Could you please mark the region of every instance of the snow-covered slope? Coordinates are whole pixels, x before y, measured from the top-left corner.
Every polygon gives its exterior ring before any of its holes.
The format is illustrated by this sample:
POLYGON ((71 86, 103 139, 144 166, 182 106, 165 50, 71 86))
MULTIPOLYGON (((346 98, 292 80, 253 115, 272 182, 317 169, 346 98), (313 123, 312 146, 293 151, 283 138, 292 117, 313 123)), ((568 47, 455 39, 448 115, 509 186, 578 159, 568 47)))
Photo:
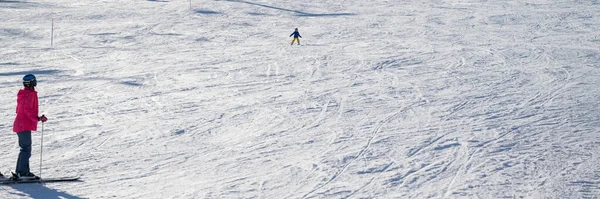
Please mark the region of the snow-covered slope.
MULTIPOLYGON (((600 109, 597 104, 600 94, 600 1, 473 1, 361 1, 357 0, 307 1, 226 0, 218 1, 43 0, 39 1, 0 0, 0 124, 1 172, 13 171, 18 152, 17 137, 11 132, 16 98, 22 76, 29 73, 37 74, 41 110, 50 120, 44 124, 42 176, 81 175, 81 182, 0 186, 0 198, 448 198, 600 198, 600 109), (293 28, 300 28, 302 46, 290 46, 293 28), (52 17, 55 23, 53 47, 50 40, 52 17)), ((34 134, 32 172, 39 174, 40 132, 34 134)))

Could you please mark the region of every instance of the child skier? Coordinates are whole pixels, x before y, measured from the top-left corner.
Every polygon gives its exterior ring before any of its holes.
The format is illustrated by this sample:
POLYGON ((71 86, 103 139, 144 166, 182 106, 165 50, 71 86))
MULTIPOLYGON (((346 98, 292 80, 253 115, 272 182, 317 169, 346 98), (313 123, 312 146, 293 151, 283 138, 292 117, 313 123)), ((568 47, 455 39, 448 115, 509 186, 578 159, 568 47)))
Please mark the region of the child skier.
POLYGON ((295 44, 294 43, 294 41, 297 41, 298 44, 296 45, 300 45, 300 42, 299 37, 302 38, 300 35, 299 31, 298 33, 298 28, 295 28, 295 31, 290 35, 291 36, 289 37, 294 36, 294 40, 293 38, 291 45, 295 44))
POLYGON ((39 121, 46 122, 47 118, 43 115, 38 117, 38 99, 37 92, 35 89, 37 82, 36 77, 31 74, 23 76, 23 82, 24 88, 19 91, 17 97, 16 117, 13 126, 13 130, 18 136, 18 141, 20 148, 20 154, 19 152, 15 173, 13 173, 13 177, 15 180, 20 179, 39 179, 39 177, 30 172, 29 161, 31 154, 31 148, 32 141, 31 136, 31 132, 37 130, 37 124, 39 121))

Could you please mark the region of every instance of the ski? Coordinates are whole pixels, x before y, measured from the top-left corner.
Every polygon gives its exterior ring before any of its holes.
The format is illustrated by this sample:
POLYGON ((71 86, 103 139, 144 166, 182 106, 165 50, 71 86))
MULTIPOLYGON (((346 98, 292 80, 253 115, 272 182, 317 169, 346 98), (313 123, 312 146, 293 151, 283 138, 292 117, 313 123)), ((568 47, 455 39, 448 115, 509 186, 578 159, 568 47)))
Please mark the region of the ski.
POLYGON ((39 179, 31 180, 14 180, 6 178, 0 178, 0 184, 14 184, 33 183, 43 183, 60 182, 75 181, 79 180, 79 176, 73 176, 71 177, 51 177, 39 179))

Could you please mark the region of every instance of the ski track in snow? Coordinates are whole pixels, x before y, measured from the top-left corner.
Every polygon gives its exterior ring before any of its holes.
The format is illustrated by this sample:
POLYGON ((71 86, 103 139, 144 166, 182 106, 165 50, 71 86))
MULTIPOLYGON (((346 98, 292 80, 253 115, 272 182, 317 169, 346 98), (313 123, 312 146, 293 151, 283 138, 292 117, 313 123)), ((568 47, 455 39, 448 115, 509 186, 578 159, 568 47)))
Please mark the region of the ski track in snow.
MULTIPOLYGON (((4 16, 0 30, 0 123, 4 164, 0 172, 13 171, 18 151, 16 136, 11 132, 17 91, 23 74, 32 73, 38 75, 40 109, 50 120, 44 126, 43 176, 82 175, 79 182, 0 186, 0 198, 594 198, 600 197, 599 135, 600 53, 600 4, 596 1, 356 1, 192 1, 191 10, 189 1, 0 1, 0 13, 4 16), (290 46, 289 35, 297 26, 300 30, 302 46, 290 46), (52 17, 55 21, 53 47, 49 37, 52 17)), ((39 133, 33 133, 32 173, 39 173, 39 133)))

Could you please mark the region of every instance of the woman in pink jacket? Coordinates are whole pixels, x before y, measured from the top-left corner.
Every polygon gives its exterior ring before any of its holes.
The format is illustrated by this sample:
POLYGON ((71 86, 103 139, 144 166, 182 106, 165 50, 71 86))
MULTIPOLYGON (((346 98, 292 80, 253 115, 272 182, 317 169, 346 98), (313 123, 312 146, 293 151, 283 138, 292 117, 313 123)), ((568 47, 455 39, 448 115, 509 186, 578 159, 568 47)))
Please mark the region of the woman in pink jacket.
POLYGON ((36 76, 29 74, 23 77, 23 82, 24 88, 19 91, 17 97, 16 117, 14 123, 13 130, 18 136, 18 140, 20 148, 20 152, 18 157, 16 169, 13 175, 16 178, 40 179, 30 172, 29 161, 31 154, 31 146, 32 142, 31 135, 31 131, 37 131, 37 124, 39 121, 46 122, 47 118, 43 115, 38 117, 38 100, 37 91, 34 90, 37 84, 36 76))

